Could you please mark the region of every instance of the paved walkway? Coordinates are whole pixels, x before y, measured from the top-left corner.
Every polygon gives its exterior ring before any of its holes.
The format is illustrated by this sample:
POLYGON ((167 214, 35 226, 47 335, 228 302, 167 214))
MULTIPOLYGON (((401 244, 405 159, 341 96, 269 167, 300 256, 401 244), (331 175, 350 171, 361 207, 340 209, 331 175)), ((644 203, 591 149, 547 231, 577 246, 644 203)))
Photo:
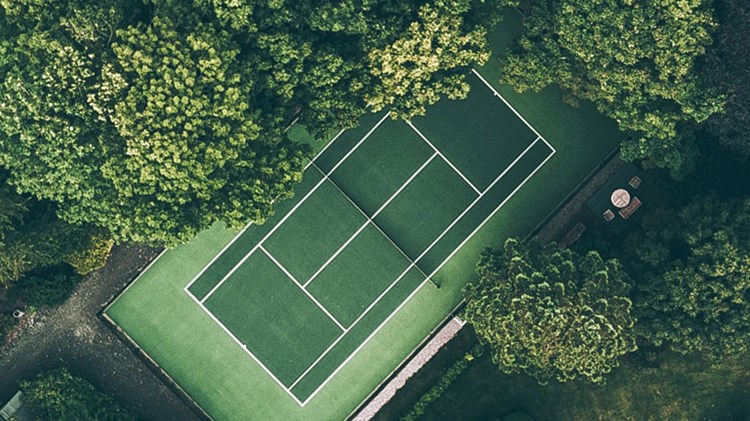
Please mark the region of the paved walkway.
POLYGON ((128 283, 156 255, 157 250, 144 247, 122 247, 114 249, 106 267, 87 277, 76 289, 66 303, 51 311, 40 313, 34 323, 11 342, 0 355, 0 401, 5 402, 11 398, 17 389, 17 381, 35 376, 43 370, 65 364, 74 372, 86 378, 103 390, 114 395, 143 419, 156 420, 193 420, 197 419, 187 406, 150 371, 125 345, 116 338, 97 316, 102 307, 128 283))
POLYGON ((454 317, 438 332, 434 336, 387 384, 353 419, 353 421, 368 421, 372 419, 379 410, 393 398, 399 389, 403 387, 409 378, 410 378, 418 371, 448 342, 462 329, 466 323, 454 317))

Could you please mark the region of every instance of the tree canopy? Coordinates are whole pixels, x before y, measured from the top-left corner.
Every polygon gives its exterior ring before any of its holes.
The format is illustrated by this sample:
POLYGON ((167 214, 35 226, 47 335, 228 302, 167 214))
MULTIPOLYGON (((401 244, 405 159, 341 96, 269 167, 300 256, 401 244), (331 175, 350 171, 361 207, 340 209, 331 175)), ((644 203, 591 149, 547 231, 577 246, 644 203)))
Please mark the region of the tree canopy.
POLYGON ((750 158, 750 46, 747 42, 750 37, 750 4, 741 0, 721 0, 716 3, 716 13, 719 25, 715 38, 715 45, 710 49, 701 73, 715 88, 726 95, 726 102, 724 112, 713 116, 708 120, 709 131, 718 138, 718 142, 743 158, 750 158))
POLYGON ((59 216, 72 224, 95 224, 117 240, 172 244, 187 240, 219 219, 232 227, 265 220, 273 211, 273 204, 290 196, 294 184, 299 181, 308 147, 288 141, 283 131, 295 117, 318 136, 355 125, 368 109, 390 108, 394 117, 410 118, 443 96, 454 98, 467 94, 464 78, 470 67, 487 61, 486 27, 497 15, 489 12, 511 1, 480 2, 475 10, 469 0, 403 1, 389 0, 272 2, 209 0, 160 0, 144 2, 73 0, 50 2, 25 0, 0 2, 0 72, 5 76, 0 83, 0 166, 9 171, 8 182, 20 192, 55 202, 59 216))
POLYGON ((64 367, 54 370, 44 372, 31 381, 23 381, 20 385, 24 402, 36 410, 44 419, 53 420, 136 420, 136 416, 120 405, 110 396, 101 392, 86 380, 76 376, 64 367))
POLYGON ((657 2, 642 0, 615 2, 603 0, 552 0, 533 2, 529 15, 524 20, 524 33, 513 50, 504 60, 502 81, 510 84, 518 91, 537 90, 556 83, 569 92, 572 101, 591 100, 600 111, 616 120, 622 130, 632 133, 632 139, 622 143, 622 155, 629 160, 648 158, 656 165, 670 169, 678 177, 692 168, 695 149, 689 139, 681 136, 681 127, 702 122, 722 109, 722 99, 704 84, 695 68, 696 59, 705 54, 707 46, 712 42, 711 33, 716 24, 712 17, 710 0, 668 0, 657 2))
POLYGON ((656 345, 665 345, 680 353, 699 352, 713 362, 717 362, 728 356, 737 355, 747 351, 750 343, 750 198, 726 200, 714 195, 707 195, 697 198, 678 211, 662 210, 646 220, 642 229, 627 246, 635 256, 632 273, 637 277, 637 295, 635 299, 639 321, 639 333, 649 342, 656 345))
MULTIPOLYGON (((28 272, 48 266, 59 264, 75 253, 85 253, 88 248, 89 237, 94 234, 90 227, 67 224, 56 217, 54 205, 48 202, 41 202, 15 192, 13 188, 6 184, 4 175, 0 170, 0 287, 7 287, 12 282, 17 280, 28 272)), ((96 260, 100 262, 107 259, 105 255, 96 260)))
POLYGON ((474 327, 482 341, 490 345, 494 362, 506 373, 526 372, 544 383, 554 379, 564 381, 580 378, 596 383, 604 383, 604 375, 619 365, 619 357, 636 349, 633 331, 634 318, 631 314, 631 302, 628 296, 628 278, 616 260, 605 261, 594 250, 581 257, 568 249, 556 250, 551 246, 534 243, 527 246, 514 239, 508 239, 501 251, 485 250, 478 265, 479 281, 465 288, 465 296, 467 301, 464 317, 474 327))

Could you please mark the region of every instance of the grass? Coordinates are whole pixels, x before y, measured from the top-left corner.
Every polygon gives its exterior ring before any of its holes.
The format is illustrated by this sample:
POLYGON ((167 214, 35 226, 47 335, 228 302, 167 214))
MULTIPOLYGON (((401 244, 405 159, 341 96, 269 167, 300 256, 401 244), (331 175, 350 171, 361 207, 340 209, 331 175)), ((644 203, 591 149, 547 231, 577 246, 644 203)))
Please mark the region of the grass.
MULTIPOLYGON (((495 86, 540 133, 554 144, 557 154, 434 276, 441 289, 428 285, 419 290, 303 408, 298 405, 227 335, 216 326, 182 289, 235 234, 218 226, 201 234, 190 243, 167 252, 106 311, 110 316, 216 419, 237 419, 246 414, 269 420, 326 420, 343 418, 424 338, 460 300, 462 287, 473 278, 473 268, 482 247, 499 245, 508 236, 525 234, 544 218, 620 140, 614 124, 600 117, 589 107, 575 109, 562 104, 558 91, 548 90, 536 95, 519 96, 500 86, 495 86)), ((308 395, 319 382, 371 333, 371 326, 389 315, 421 282, 422 277, 413 269, 367 314, 293 390, 298 397, 308 395)), ((339 141, 321 155, 320 167, 325 171, 376 123, 380 116, 373 115, 357 129, 342 133, 339 141)), ((512 13, 492 36, 496 52, 518 28, 517 18, 512 13)), ((246 249, 272 226, 274 219, 255 230, 247 230, 237 242, 238 251, 246 249)), ((215 279, 205 275, 191 287, 199 297, 215 279)), ((480 71, 492 84, 498 77, 493 63, 480 71)), ((234 252, 222 257, 221 265, 233 265, 244 253, 234 252)), ((316 182, 307 179, 297 188, 298 198, 316 182)), ((291 207, 293 200, 278 204, 278 216, 291 207)), ((461 230, 457 228, 448 238, 458 239, 461 230)), ((490 204, 478 204, 476 212, 488 208, 490 204)), ((440 254, 436 251, 431 259, 436 263, 440 254)), ((534 147, 529 153, 543 154, 534 147)))

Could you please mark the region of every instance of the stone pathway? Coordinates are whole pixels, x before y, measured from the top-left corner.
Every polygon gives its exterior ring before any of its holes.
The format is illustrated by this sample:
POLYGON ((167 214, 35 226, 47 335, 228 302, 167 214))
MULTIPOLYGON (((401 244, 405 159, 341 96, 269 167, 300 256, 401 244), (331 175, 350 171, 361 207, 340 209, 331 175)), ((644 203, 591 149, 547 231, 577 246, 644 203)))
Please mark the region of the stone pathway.
POLYGON ((366 406, 359 411, 352 421, 368 421, 372 419, 379 410, 394 397, 398 390, 402 388, 409 379, 419 370, 448 342, 463 328, 465 322, 454 316, 441 330, 437 332, 429 342, 414 356, 411 359, 370 401, 366 406))

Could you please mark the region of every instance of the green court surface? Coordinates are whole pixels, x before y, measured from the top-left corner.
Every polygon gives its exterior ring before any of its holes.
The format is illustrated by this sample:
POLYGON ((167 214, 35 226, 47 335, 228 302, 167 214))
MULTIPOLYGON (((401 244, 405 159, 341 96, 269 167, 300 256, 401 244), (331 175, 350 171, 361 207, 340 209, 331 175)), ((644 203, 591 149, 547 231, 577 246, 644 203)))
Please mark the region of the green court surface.
POLYGON ((428 117, 413 124, 393 121, 385 114, 354 144, 339 136, 309 164, 306 171, 317 183, 297 192, 290 210, 279 213, 263 227, 265 234, 258 240, 253 226, 240 235, 209 265, 211 282, 197 276, 185 289, 212 318, 300 405, 305 405, 380 326, 410 297, 417 286, 439 287, 430 277, 486 219, 536 172, 555 152, 545 140, 517 116, 477 74, 470 75, 475 91, 468 101, 450 102, 436 110, 454 109, 435 113, 442 126, 454 127, 447 136, 438 130, 435 143, 416 126, 424 126, 429 134, 431 121, 428 117), (423 280, 393 297, 378 317, 365 317, 415 268, 423 280), (492 190, 501 180, 511 188, 501 191, 492 190), (356 326, 359 340, 346 338, 356 326), (327 358, 328 370, 315 367, 327 358), (238 261, 236 249, 247 251, 238 261), (461 121, 447 115, 462 113, 461 121), (468 127, 467 135, 462 135, 461 127, 468 127), (421 259, 431 252, 431 261, 421 259), (481 149, 478 154, 464 149, 481 149), (512 171, 518 163, 521 170, 512 171))
MULTIPOLYGON (((241 419, 248 413, 260 419, 307 420, 341 419, 351 412, 459 302, 463 286, 470 280, 481 248, 500 245, 506 236, 527 234, 619 141, 610 121, 596 120, 590 109, 574 110, 561 104, 557 92, 528 101, 491 83, 492 70, 479 69, 466 77, 473 89, 465 101, 442 101, 411 123, 396 122, 381 114, 366 115, 357 128, 342 132, 325 145, 307 167, 303 181, 295 187, 295 198, 279 203, 273 218, 235 234, 218 226, 203 233, 188 244, 166 252, 104 312, 215 419, 241 419), (602 139, 598 144, 581 151, 580 138, 602 139), (551 125, 545 117, 560 114, 560 124, 551 125)), ((500 31, 492 35, 495 49, 502 47, 507 35, 500 31)))

